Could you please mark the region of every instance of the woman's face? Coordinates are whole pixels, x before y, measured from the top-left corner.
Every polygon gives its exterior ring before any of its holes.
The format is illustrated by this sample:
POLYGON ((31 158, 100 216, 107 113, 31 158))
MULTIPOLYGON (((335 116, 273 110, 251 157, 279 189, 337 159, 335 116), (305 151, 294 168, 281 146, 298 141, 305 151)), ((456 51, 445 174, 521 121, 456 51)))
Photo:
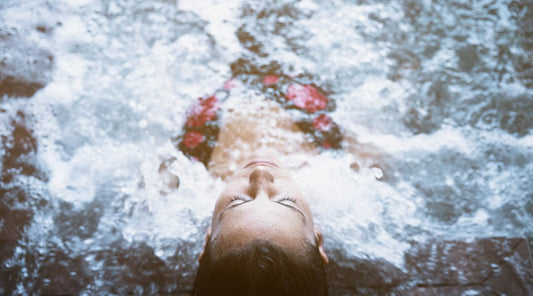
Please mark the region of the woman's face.
POLYGON ((255 156, 248 160, 242 168, 235 173, 218 199, 213 213, 212 224, 208 237, 221 252, 235 248, 240 248, 255 240, 269 240, 296 256, 303 254, 305 241, 316 244, 326 264, 327 258, 322 248, 322 238, 320 233, 315 229, 309 205, 307 200, 290 175, 276 159, 255 156))

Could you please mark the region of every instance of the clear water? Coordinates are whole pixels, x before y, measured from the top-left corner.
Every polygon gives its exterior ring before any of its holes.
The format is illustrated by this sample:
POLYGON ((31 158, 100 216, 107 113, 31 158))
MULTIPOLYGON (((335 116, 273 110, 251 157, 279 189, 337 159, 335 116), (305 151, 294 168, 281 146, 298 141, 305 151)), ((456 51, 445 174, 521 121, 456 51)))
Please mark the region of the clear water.
MULTIPOLYGON (((58 1, 3 1, 0 5, 0 26, 22 31, 26 39, 54 54, 54 64, 49 81, 29 99, 6 96, 1 101, 2 156, 6 157, 16 122, 30 129, 36 148, 21 156, 35 171, 18 171, 11 180, 4 180, 0 230, 12 243, 4 243, 1 292, 8 294, 95 294, 125 294, 176 293, 189 291, 213 204, 224 183, 210 176, 202 165, 186 159, 172 144, 170 138, 181 132, 186 110, 198 97, 209 95, 231 77, 231 64, 242 58, 260 67, 276 61, 288 75, 304 75, 329 93, 338 106, 332 116, 344 131, 371 148, 377 168, 350 169, 355 157, 346 152, 326 153, 306 159, 308 165, 294 169, 295 177, 306 191, 332 258, 367 258, 385 261, 401 269, 410 242, 423 242, 431 238, 462 239, 497 236, 533 238, 533 72, 532 5, 524 1, 323 1, 319 0, 287 1, 100 1, 96 0, 58 1), (180 189, 164 195, 158 171, 161 159, 178 158, 172 169, 180 178, 180 189)), ((304 156, 283 159, 290 165, 304 156)))

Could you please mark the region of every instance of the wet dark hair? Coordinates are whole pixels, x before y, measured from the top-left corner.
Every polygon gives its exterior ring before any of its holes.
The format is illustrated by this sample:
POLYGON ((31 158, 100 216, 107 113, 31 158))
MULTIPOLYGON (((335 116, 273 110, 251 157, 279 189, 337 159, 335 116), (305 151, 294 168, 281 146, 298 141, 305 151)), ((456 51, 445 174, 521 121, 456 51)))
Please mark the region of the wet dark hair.
POLYGON ((256 240, 244 248, 214 256, 213 243, 208 243, 203 254, 194 284, 192 296, 201 296, 229 295, 238 296, 299 296, 323 296, 327 295, 327 288, 325 267, 317 247, 310 243, 305 244, 305 259, 299 259, 285 252, 282 248, 267 240, 256 240))

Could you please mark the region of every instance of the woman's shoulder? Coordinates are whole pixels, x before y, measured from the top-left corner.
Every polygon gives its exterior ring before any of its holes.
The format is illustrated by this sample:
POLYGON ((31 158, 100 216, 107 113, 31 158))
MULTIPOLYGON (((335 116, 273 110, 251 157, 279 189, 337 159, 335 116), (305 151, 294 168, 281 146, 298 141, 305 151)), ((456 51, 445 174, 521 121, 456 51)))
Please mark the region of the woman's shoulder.
POLYGON ((252 153, 260 149, 267 149, 275 151, 280 155, 288 155, 296 152, 300 153, 317 154, 318 149, 308 138, 296 121, 278 104, 265 98, 253 100, 253 102, 243 102, 236 107, 226 111, 221 119, 220 129, 217 142, 212 153, 208 168, 211 173, 216 176, 224 176, 232 166, 239 166, 252 153))
POLYGON ((282 154, 301 152, 317 153, 321 151, 342 148, 342 134, 339 127, 329 114, 336 109, 335 103, 324 90, 309 81, 278 74, 241 73, 233 77, 212 95, 199 99, 187 113, 187 119, 181 134, 174 138, 177 147, 187 156, 201 162, 211 170, 216 171, 230 160, 241 159, 251 150, 259 148, 275 148, 282 154))

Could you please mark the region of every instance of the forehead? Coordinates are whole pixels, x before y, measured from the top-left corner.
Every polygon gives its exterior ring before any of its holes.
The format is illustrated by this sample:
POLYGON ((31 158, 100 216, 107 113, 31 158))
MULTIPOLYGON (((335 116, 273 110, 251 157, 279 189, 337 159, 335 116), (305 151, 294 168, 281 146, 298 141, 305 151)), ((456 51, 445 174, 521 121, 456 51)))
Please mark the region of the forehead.
POLYGON ((265 239, 273 242, 285 248, 298 250, 301 245, 310 240, 309 229, 304 217, 300 214, 288 208, 280 206, 279 210, 273 207, 259 207, 255 209, 244 205, 223 212, 213 226, 213 239, 216 240, 218 245, 224 248, 236 248, 243 247, 254 240, 265 239))

